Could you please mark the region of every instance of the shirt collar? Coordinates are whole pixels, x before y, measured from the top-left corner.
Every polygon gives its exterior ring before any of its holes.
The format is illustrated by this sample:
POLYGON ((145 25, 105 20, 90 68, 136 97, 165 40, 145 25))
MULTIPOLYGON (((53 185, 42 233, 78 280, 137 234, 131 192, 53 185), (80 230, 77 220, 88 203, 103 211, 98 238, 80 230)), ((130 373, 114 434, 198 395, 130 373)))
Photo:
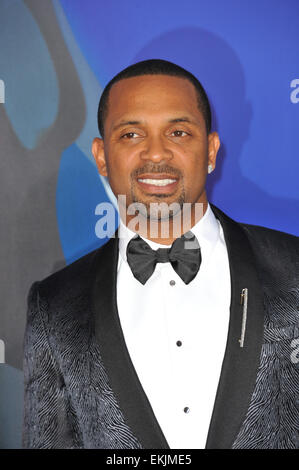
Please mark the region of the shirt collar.
MULTIPOLYGON (((201 250, 202 259, 207 260, 212 250, 218 241, 220 234, 220 225, 212 211, 209 204, 204 215, 191 229, 192 233, 197 237, 201 250)), ((127 261, 126 251, 129 241, 137 234, 128 228, 120 218, 120 224, 118 229, 119 243, 119 250, 121 257, 119 260, 127 261)), ((172 246, 170 245, 163 245, 141 237, 149 244, 152 249, 165 248, 172 246)))

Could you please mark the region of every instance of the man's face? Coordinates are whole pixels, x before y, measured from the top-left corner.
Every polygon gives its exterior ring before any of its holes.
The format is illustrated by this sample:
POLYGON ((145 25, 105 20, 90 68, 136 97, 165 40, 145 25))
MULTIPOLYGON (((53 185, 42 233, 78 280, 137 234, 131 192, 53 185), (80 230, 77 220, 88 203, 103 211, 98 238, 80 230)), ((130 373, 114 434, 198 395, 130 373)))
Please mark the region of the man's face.
POLYGON ((204 118, 197 104, 197 95, 194 87, 187 79, 164 75, 145 75, 122 80, 113 85, 110 91, 107 117, 105 123, 105 133, 104 140, 96 138, 93 143, 93 152, 100 174, 108 177, 111 188, 116 197, 121 194, 126 196, 127 206, 133 202, 142 202, 148 209, 150 203, 158 203, 165 202, 169 204, 176 202, 181 205, 185 202, 193 203, 206 201, 205 184, 209 162, 214 168, 219 144, 218 133, 207 134, 204 118))

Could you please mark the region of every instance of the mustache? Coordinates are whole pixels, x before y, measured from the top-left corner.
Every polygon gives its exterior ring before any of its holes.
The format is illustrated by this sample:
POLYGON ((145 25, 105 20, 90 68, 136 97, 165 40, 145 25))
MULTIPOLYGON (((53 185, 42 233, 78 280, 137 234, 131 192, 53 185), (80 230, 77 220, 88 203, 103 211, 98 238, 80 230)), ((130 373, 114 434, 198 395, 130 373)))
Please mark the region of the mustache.
POLYGON ((165 164, 161 165, 155 164, 147 164, 142 167, 138 168, 131 173, 131 178, 135 178, 142 174, 148 173, 157 174, 166 173, 174 176, 179 177, 183 176, 181 171, 170 166, 165 164))

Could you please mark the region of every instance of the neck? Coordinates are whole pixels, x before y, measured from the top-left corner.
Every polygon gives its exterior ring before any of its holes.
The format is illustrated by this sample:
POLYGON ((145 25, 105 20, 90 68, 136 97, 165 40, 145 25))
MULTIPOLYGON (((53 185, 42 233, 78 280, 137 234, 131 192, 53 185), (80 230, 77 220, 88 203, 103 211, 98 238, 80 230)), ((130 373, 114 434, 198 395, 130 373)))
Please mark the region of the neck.
POLYGON ((154 242, 164 245, 168 245, 172 244, 174 240, 190 230, 203 216, 206 212, 208 205, 208 200, 204 202, 197 203, 184 206, 180 212, 171 217, 163 219, 148 218, 139 213, 138 216, 131 216, 126 213, 125 217, 121 216, 123 223, 131 230, 143 237, 154 242))

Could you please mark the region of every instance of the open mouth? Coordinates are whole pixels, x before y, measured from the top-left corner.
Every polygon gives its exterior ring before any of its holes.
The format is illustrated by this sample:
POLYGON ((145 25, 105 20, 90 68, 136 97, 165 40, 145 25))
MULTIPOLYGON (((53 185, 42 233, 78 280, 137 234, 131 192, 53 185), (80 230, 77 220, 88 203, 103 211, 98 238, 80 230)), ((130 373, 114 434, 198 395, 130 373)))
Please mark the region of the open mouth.
POLYGON ((145 175, 142 177, 137 177, 137 181, 142 190, 146 192, 154 194, 155 193, 171 193, 175 190, 178 183, 178 179, 168 175, 145 175))

